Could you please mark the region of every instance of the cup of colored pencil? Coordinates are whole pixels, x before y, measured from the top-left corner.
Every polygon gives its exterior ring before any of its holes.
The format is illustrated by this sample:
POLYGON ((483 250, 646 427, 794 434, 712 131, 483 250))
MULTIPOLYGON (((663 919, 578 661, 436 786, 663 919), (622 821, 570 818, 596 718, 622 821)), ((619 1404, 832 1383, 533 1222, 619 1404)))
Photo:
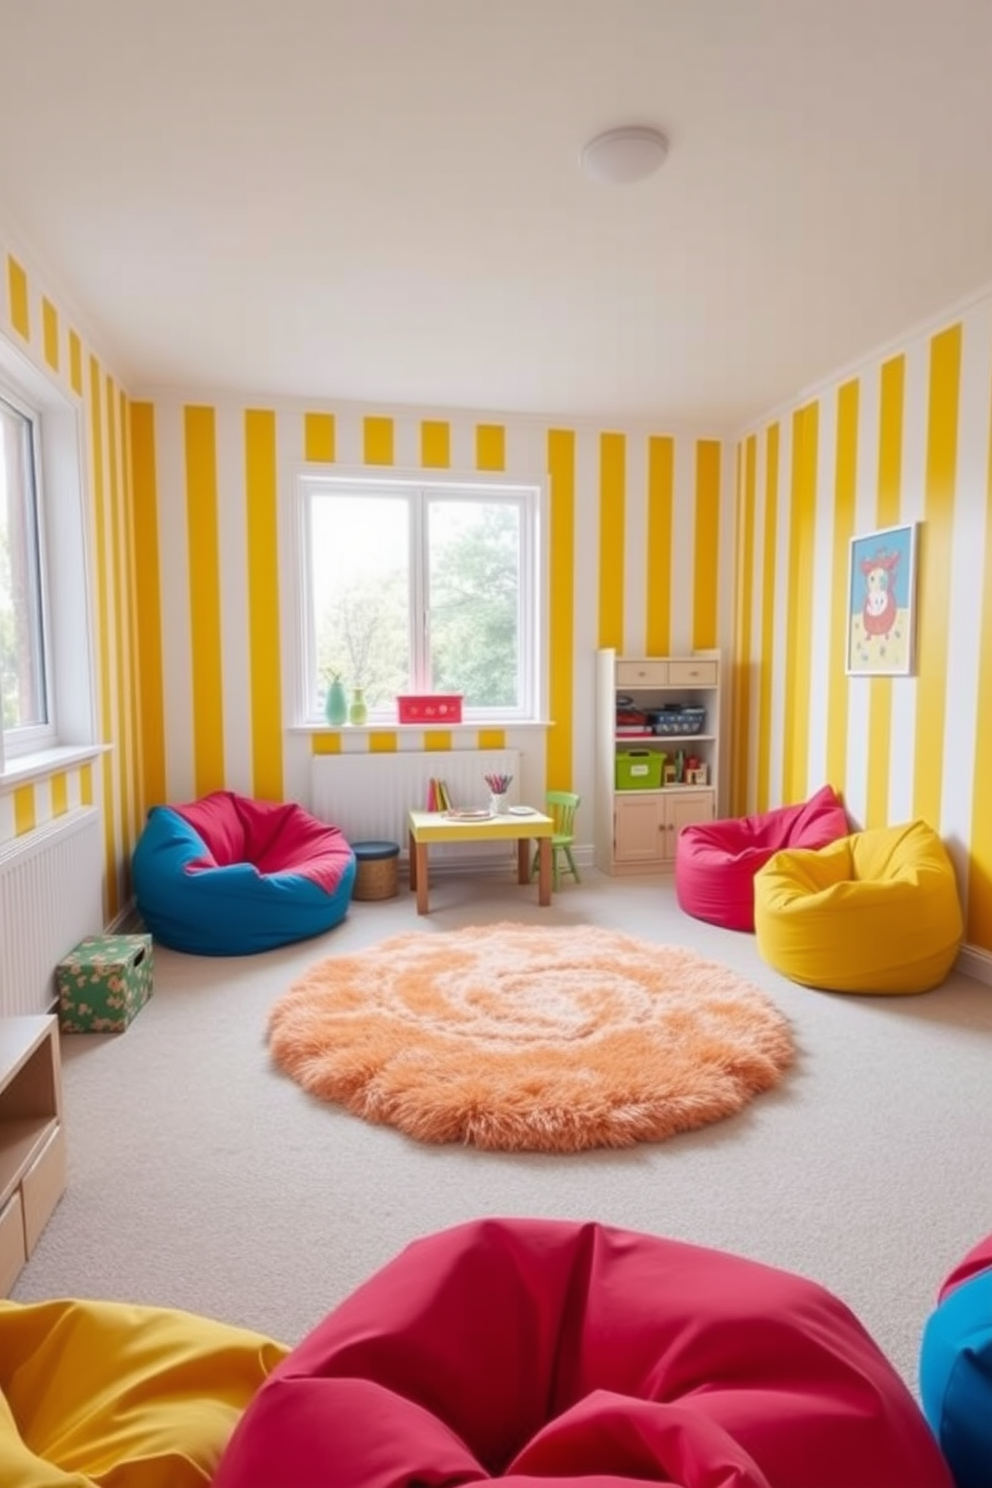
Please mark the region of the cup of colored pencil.
POLYGON ((514 776, 507 774, 487 773, 484 777, 490 793, 490 810, 495 814, 504 814, 507 810, 509 789, 514 776))

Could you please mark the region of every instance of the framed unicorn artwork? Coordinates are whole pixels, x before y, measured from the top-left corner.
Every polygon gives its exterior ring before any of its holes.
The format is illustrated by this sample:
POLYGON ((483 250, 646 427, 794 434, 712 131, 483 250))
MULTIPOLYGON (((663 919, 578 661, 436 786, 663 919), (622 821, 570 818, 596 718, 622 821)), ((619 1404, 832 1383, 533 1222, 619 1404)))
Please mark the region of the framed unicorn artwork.
POLYGON ((914 669, 914 644, 916 597, 917 523, 877 530, 851 539, 848 584, 846 674, 850 675, 910 675, 914 669))

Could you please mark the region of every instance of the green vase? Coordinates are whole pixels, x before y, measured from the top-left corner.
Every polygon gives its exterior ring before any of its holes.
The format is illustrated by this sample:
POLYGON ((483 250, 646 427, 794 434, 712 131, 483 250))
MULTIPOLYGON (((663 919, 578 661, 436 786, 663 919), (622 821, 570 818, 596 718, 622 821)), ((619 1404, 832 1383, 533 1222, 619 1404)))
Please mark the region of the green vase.
POLYGON ((325 700, 325 716, 328 724, 336 727, 345 724, 348 718, 348 704, 347 695, 343 684, 339 678, 333 678, 327 690, 325 700))
POLYGON ((349 711, 349 720, 352 725, 363 725, 367 722, 368 712, 364 697, 364 689, 360 687, 355 687, 349 711))

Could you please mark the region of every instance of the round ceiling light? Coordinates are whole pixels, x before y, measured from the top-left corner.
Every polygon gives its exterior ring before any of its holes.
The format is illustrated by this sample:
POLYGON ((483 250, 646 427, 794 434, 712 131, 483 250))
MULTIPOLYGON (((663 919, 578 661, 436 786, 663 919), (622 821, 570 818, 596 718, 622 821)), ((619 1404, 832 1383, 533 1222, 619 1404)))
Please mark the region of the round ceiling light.
POLYGON ((582 166, 588 176, 597 181, 615 184, 625 184, 645 178, 655 172, 662 164, 668 151, 668 141, 660 131, 650 126, 624 126, 601 133, 588 142, 581 151, 580 158, 582 166))

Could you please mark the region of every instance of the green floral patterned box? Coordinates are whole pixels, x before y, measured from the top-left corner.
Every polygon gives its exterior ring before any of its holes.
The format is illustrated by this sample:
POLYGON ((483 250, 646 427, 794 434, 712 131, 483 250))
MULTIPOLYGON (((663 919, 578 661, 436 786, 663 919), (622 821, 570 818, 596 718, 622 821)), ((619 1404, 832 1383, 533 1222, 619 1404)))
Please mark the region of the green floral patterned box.
POLYGON ((117 1033, 125 1030, 152 993, 153 954, 151 934, 90 937, 82 941, 57 967, 60 1027, 66 1032, 117 1033))

